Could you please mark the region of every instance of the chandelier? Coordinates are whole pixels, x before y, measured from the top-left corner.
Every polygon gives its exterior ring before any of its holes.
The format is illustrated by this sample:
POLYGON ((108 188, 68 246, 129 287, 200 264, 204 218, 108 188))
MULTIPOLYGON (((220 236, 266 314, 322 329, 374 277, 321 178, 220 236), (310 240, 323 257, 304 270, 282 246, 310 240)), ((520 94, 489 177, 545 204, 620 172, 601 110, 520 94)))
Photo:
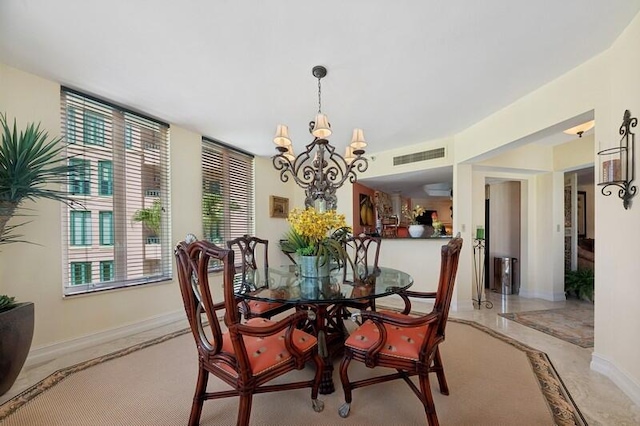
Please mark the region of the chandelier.
POLYGON ((337 205, 336 190, 342 186, 348 178, 351 183, 357 182, 356 170, 359 174, 367 170, 368 164, 364 155, 366 144, 362 129, 354 129, 350 145, 346 147, 345 156, 341 156, 329 142, 328 138, 332 133, 331 127, 327 117, 321 110, 321 79, 327 75, 327 69, 322 66, 314 66, 311 73, 318 79, 318 112, 314 121, 309 122, 309 131, 315 139, 306 146, 304 152, 295 157, 287 125, 278 125, 274 139, 278 153, 273 158, 273 165, 280 173, 281 182, 287 182, 291 176, 296 183, 305 190, 305 207, 314 207, 321 211, 328 209, 335 209, 337 205))

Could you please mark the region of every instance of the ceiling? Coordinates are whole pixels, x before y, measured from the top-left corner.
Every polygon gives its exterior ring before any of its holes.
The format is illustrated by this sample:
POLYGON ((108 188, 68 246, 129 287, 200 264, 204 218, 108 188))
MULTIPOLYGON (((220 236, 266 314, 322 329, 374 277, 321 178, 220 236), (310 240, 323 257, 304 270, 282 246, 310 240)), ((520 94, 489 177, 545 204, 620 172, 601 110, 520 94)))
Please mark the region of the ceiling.
POLYGON ((640 0, 558 0, 469 2, 356 0, 296 1, 141 0, 122 2, 70 0, 1 0, 0 5, 0 62, 141 112, 258 155, 274 155, 272 139, 277 124, 287 124, 297 153, 311 140, 307 128, 317 109, 317 81, 310 72, 314 65, 326 65, 329 74, 322 81, 322 109, 329 117, 334 130, 331 141, 341 153, 354 127, 364 128, 369 153, 454 135, 607 49, 640 9, 640 0))

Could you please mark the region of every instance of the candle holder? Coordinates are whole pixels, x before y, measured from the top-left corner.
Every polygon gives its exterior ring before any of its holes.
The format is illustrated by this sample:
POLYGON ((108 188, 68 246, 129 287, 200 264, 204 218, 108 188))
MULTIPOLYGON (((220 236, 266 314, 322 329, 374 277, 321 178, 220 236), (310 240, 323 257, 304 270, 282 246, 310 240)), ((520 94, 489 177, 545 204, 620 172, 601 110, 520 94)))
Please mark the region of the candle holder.
POLYGON ((474 238, 472 243, 474 256, 473 260, 474 262, 474 278, 476 286, 477 298, 472 300, 475 308, 481 309, 482 305, 489 309, 493 308, 493 304, 491 301, 484 299, 483 301, 484 289, 485 265, 485 250, 484 228, 483 230, 482 238, 474 238))
POLYGON ((637 126, 637 118, 631 116, 630 111, 626 110, 623 117, 623 122, 619 129, 619 134, 622 135, 619 146, 599 151, 598 154, 601 159, 601 175, 599 186, 602 186, 602 194, 606 196, 610 196, 612 192, 608 187, 615 186, 619 188, 618 195, 623 201, 623 205, 625 209, 629 209, 631 205, 631 199, 636 195, 637 187, 631 183, 635 180, 635 134, 631 132, 631 128, 637 126))

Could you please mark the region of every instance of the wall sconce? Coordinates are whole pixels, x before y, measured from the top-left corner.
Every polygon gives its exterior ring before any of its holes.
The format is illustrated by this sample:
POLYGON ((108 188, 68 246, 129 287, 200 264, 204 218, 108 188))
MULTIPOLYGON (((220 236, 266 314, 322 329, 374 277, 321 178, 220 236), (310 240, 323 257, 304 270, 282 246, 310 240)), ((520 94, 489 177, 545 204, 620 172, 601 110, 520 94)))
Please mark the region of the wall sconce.
POLYGON ((603 150, 597 153, 601 158, 601 179, 599 185, 603 186, 601 191, 603 195, 608 196, 613 192, 608 187, 612 185, 619 188, 618 195, 623 201, 623 205, 625 209, 630 208, 631 200, 636 194, 637 187, 631 183, 635 180, 635 135, 630 129, 637 126, 637 118, 631 117, 630 110, 625 110, 622 124, 619 129, 619 133, 621 137, 619 146, 603 150))

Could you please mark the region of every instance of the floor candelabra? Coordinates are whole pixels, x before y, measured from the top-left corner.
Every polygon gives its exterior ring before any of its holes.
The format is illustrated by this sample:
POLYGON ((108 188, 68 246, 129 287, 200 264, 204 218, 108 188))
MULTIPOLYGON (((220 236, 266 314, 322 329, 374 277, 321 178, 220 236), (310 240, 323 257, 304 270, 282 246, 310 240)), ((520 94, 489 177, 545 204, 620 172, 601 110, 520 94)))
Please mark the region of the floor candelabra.
POLYGON ((477 298, 472 300, 479 310, 483 305, 488 309, 493 308, 493 304, 490 300, 483 299, 484 292, 485 264, 485 238, 476 238, 473 240, 474 266, 474 277, 476 286, 477 298))

